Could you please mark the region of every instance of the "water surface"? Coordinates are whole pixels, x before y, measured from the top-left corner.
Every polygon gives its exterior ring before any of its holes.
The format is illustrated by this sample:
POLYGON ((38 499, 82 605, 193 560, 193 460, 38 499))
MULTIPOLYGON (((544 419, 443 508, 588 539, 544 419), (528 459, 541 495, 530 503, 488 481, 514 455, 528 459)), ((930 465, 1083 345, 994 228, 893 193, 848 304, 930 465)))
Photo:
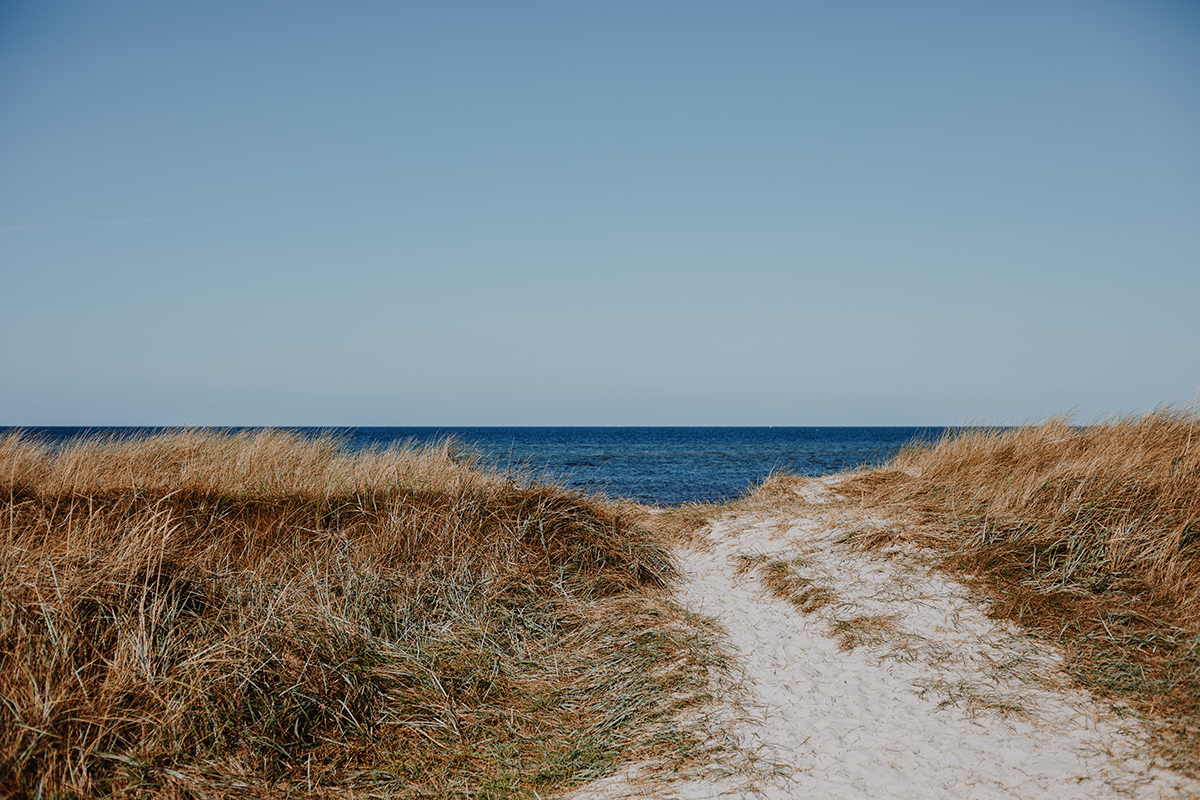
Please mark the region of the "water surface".
MULTIPOLYGON (((480 455, 486 463, 500 468, 529 470, 585 491, 596 491, 658 505, 732 500, 744 494, 775 470, 808 475, 821 475, 884 462, 894 456, 907 441, 936 439, 946 431, 942 428, 887 427, 346 427, 342 428, 286 428, 312 436, 326 431, 344 439, 352 449, 379 447, 405 441, 429 442, 451 437, 480 455)), ((74 427, 28 428, 27 433, 57 443, 79 436, 140 436, 171 429, 161 428, 74 427)), ((238 431, 256 428, 223 428, 238 431)))

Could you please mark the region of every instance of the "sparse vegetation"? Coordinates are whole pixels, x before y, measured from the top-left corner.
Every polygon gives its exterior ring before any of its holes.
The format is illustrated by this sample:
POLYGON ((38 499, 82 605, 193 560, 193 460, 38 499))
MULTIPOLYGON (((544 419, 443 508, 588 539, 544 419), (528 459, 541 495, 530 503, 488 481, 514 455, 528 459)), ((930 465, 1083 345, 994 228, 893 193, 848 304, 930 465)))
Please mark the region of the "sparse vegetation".
POLYGON ((736 574, 744 574, 752 569, 757 571, 762 584, 775 596, 789 602, 803 613, 811 613, 836 601, 837 597, 832 588, 820 584, 803 574, 803 569, 809 565, 803 557, 786 560, 757 555, 741 554, 736 574))
POLYGON ((890 520, 891 526, 863 528, 857 544, 873 549, 906 541, 938 552, 941 564, 989 594, 991 616, 1011 620, 1064 646, 1072 675, 1093 692, 1130 706, 1156 725, 1162 748, 1178 769, 1200 775, 1200 423, 1194 414, 1168 410, 1143 417, 1117 419, 1080 428, 1058 418, 1041 425, 1001 431, 966 431, 934 445, 909 448, 885 468, 857 473, 836 488, 847 502, 890 520))
POLYGON ((724 669, 709 625, 676 606, 665 590, 675 574, 669 554, 638 511, 521 478, 482 471, 452 445, 351 454, 330 438, 311 440, 279 432, 234 435, 182 432, 142 440, 77 442, 56 450, 16 434, 0 440, 0 495, 4 503, 0 552, 0 795, 33 797, 236 796, 534 797, 606 773, 625 760, 674 764, 711 748, 699 716, 686 725, 678 712, 704 702, 711 672, 724 669))
POLYGON ((831 627, 833 632, 839 640, 839 647, 844 651, 850 651, 864 645, 874 647, 882 645, 897 637, 897 618, 893 615, 880 615, 857 615, 847 619, 835 619, 831 627))
POLYGON ((986 712, 995 712, 1004 717, 1018 717, 1027 716, 1029 712, 1023 703, 1021 697, 1003 693, 991 688, 961 680, 959 681, 934 681, 923 686, 920 695, 932 694, 943 698, 938 704, 938 708, 956 707, 961 708, 973 715, 986 712))

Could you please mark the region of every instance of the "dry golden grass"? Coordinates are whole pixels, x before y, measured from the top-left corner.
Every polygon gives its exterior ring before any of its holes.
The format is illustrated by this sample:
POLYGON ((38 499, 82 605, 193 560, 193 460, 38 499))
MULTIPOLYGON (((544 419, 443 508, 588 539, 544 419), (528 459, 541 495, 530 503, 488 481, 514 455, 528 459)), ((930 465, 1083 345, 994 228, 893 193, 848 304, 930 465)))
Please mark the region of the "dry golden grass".
POLYGON ((351 454, 330 438, 313 440, 278 432, 234 435, 182 432, 140 440, 77 443, 55 450, 15 434, 0 440, 0 495, 5 503, 0 541, 0 795, 48 797, 370 796, 533 797, 603 774, 624 760, 679 761, 707 748, 703 730, 678 723, 679 712, 705 700, 711 670, 723 670, 712 629, 674 604, 664 590, 676 573, 662 541, 644 525, 644 513, 513 476, 481 471, 452 445, 351 454))
POLYGON ((991 615, 1011 620, 1064 645, 1072 674, 1092 691, 1130 705, 1158 725, 1162 746, 1178 768, 1200 773, 1200 423, 1194 414, 1167 410, 1144 417, 1116 419, 1080 428, 1058 418, 1041 425, 1001 431, 967 431, 931 446, 907 448, 886 468, 856 473, 836 488, 849 502, 895 523, 890 528, 864 528, 857 538, 860 546, 877 547, 903 540, 939 552, 942 565, 991 593, 991 615))
POLYGON ((839 650, 851 651, 861 646, 878 646, 886 643, 897 636, 896 617, 892 615, 856 615, 847 619, 836 619, 832 626, 832 630, 839 640, 839 650))
POLYGON ((811 613, 836 601, 837 597, 832 588, 819 584, 802 573, 804 568, 810 565, 802 556, 791 560, 773 559, 767 556, 741 554, 735 573, 742 576, 753 570, 757 572, 762 583, 773 595, 791 603, 803 613, 811 613))

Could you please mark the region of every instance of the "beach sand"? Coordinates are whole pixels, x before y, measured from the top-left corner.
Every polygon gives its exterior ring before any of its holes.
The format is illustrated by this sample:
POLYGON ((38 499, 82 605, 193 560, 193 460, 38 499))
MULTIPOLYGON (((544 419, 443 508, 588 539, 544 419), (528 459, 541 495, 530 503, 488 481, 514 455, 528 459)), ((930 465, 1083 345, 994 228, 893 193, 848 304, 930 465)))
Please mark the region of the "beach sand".
POLYGON ((1071 685, 1055 646, 985 616, 985 600, 924 564, 919 552, 895 550, 866 553, 837 542, 850 528, 883 523, 864 514, 822 514, 822 504, 836 489, 837 477, 815 479, 797 487, 797 506, 786 513, 743 511, 715 521, 702 533, 702 542, 679 551, 684 577, 677 596, 691 610, 716 618, 725 629, 738 672, 713 709, 739 747, 739 757, 676 774, 664 784, 637 767, 582 787, 571 795, 575 800, 638 797, 717 798, 1047 798, 1200 798, 1200 784, 1156 764, 1147 746, 1148 734, 1136 717, 1071 685), (767 586, 772 583, 793 600, 780 597, 767 586))

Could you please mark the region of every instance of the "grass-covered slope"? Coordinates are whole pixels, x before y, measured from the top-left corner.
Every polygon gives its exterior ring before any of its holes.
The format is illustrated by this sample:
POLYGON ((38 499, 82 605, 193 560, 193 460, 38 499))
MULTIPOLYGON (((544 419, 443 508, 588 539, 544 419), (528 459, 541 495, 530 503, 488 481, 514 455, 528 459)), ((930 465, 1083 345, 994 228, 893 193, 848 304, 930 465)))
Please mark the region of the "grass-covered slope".
POLYGON ((1163 746, 1178 766, 1194 774, 1200 772, 1200 423, 1193 413, 1167 412, 1076 428, 1061 420, 1001 432, 969 431, 928 447, 910 447, 885 469, 859 473, 837 490, 899 524, 887 531, 863 530, 858 540, 867 547, 897 540, 911 540, 943 553, 945 566, 985 587, 994 599, 992 615, 1016 622, 1064 644, 1074 676, 1096 693, 1125 701, 1160 725, 1163 746))
POLYGON ((560 488, 478 470, 447 446, 351 454, 331 440, 309 440, 283 433, 224 435, 183 432, 143 440, 78 443, 56 451, 17 435, 0 441, 0 793, 6 796, 380 796, 461 797, 534 796, 606 772, 625 759, 668 761, 687 757, 703 744, 696 732, 679 728, 677 711, 702 699, 714 660, 710 631, 675 607, 663 590, 675 573, 665 547, 626 510, 560 488))

